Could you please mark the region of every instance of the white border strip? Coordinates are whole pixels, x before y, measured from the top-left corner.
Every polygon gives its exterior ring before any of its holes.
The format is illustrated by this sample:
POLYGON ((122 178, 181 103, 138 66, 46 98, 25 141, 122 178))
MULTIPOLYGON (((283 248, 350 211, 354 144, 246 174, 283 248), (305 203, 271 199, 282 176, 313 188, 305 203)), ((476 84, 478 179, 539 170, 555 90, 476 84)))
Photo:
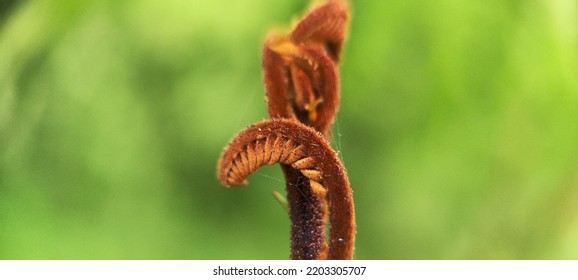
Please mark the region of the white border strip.
POLYGON ((188 279, 332 279, 441 279, 446 280, 481 279, 485 280, 506 279, 578 279, 578 261, 359 261, 253 261, 160 261, 0 261, 0 279, 40 279, 44 280, 91 279, 105 280, 116 279, 188 279))

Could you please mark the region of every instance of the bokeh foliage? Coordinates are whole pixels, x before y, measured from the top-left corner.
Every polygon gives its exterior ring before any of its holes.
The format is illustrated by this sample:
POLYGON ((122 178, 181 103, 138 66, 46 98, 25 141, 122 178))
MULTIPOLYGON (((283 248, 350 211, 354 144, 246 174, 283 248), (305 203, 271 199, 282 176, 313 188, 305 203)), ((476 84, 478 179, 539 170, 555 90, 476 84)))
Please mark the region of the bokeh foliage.
MULTIPOLYGON (((270 194, 285 188, 279 167, 267 167, 252 175, 246 188, 225 189, 215 180, 215 164, 226 142, 243 127, 267 117, 260 65, 260 48, 266 32, 276 26, 284 26, 308 5, 308 1, 141 0, 105 1, 42 0, 17 2, 3 7, 0 20, 0 259, 285 259, 289 256, 288 217, 270 194)), ((578 2, 573 0, 375 1, 352 0, 353 18, 342 64, 342 104, 333 131, 333 143, 345 163, 354 191, 358 225, 356 259, 578 259, 578 2)))

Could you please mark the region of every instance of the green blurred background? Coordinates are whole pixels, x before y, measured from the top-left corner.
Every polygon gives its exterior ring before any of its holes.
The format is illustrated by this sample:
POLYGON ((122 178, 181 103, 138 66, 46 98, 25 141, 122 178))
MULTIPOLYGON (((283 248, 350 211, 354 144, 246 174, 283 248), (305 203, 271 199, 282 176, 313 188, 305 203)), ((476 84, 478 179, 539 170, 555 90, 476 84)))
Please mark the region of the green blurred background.
MULTIPOLYGON (((0 1, 0 259, 287 259, 289 255, 289 222, 286 213, 270 195, 273 190, 284 192, 283 176, 277 166, 263 168, 249 178, 250 187, 225 189, 215 180, 215 166, 224 145, 242 128, 267 117, 262 80, 260 52, 264 36, 274 26, 285 26, 308 6, 308 0, 81 1, 0 1)), ((578 259, 578 4, 576 0, 372 1, 350 1, 354 13, 341 67, 342 103, 333 130, 333 144, 345 163, 354 193, 358 227, 356 259, 578 259)))

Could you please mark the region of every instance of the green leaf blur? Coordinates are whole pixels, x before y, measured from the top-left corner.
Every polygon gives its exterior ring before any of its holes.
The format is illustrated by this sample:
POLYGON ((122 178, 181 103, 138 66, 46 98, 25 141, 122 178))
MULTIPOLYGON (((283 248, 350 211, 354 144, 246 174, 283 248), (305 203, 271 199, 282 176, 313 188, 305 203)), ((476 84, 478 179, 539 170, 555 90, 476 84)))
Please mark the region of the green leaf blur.
MULTIPOLYGON (((271 196, 272 191, 284 192, 283 176, 277 166, 263 168, 249 178, 249 187, 225 189, 216 182, 216 164, 223 147, 242 128, 267 117, 262 80, 260 51, 265 34, 274 27, 284 27, 308 6, 307 0, 83 1, 47 0, 11 2, 0 15, 0 259, 285 259, 289 257, 289 221, 286 213, 271 196)), ((333 130, 333 142, 347 168, 355 198, 358 227, 356 259, 578 259, 578 4, 576 0, 372 1, 351 0, 353 17, 341 67, 342 102, 333 130)))

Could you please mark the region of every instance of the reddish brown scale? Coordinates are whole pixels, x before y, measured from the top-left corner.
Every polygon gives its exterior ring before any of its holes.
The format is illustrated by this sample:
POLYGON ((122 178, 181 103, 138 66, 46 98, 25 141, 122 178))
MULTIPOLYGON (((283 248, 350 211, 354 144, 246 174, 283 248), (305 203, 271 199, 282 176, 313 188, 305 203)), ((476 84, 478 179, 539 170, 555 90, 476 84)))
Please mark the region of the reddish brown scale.
POLYGON ((283 137, 276 137, 275 144, 274 143, 272 154, 270 159, 268 163, 270 165, 275 163, 279 161, 279 160, 285 144, 285 141, 283 137))
POLYGON ((275 141, 278 138, 275 138, 271 136, 267 137, 264 147, 264 153, 263 162, 267 163, 265 164, 271 164, 269 163, 272 154, 275 141))
POLYGON ((305 158, 304 158, 297 160, 291 164, 292 167, 296 169, 304 169, 313 167, 315 164, 315 159, 312 157, 307 157, 305 158))
POLYGON ((257 169, 256 158, 255 154, 254 147, 253 143, 249 143, 245 148, 247 156, 248 161, 248 165, 247 170, 248 172, 252 172, 252 171, 257 169))
POLYGON ((262 145, 266 143, 262 140, 257 140, 257 142, 255 142, 255 151, 263 151, 261 152, 254 153, 257 157, 255 161, 258 162, 264 162, 263 159, 265 156, 265 149, 262 145))
POLYGON ((293 151, 295 144, 291 139, 287 139, 285 142, 285 144, 282 152, 279 158, 279 162, 285 164, 290 164, 293 162, 288 162, 287 160, 293 151))
POLYGON ((247 151, 245 150, 239 154, 239 159, 241 159, 235 162, 239 165, 236 166, 238 166, 240 171, 242 171, 241 175, 242 174, 245 174, 249 172, 249 171, 248 165, 249 166, 247 155, 247 151))

